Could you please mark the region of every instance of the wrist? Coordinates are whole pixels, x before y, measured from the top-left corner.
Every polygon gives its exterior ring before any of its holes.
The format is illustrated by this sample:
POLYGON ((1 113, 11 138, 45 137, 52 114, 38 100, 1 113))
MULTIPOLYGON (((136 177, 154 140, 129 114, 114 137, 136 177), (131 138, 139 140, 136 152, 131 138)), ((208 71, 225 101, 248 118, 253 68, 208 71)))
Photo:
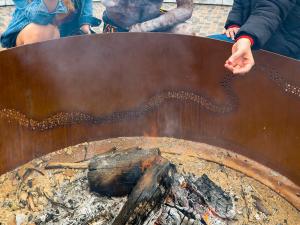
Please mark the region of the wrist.
POLYGON ((236 42, 241 41, 248 43, 251 48, 254 44, 254 41, 252 37, 248 35, 243 35, 239 36, 236 40, 236 42))
POLYGON ((232 28, 240 28, 240 26, 238 25, 233 24, 233 25, 228 26, 227 29, 232 28))

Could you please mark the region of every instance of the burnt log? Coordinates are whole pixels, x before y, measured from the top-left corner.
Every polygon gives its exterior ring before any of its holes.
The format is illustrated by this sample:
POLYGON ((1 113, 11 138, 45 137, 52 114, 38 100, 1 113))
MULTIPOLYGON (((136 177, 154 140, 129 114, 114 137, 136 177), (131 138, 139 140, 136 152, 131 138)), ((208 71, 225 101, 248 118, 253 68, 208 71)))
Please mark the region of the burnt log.
POLYGON ((141 177, 142 177, 147 168, 151 167, 154 163, 157 157, 161 155, 159 149, 141 149, 136 147, 122 151, 115 151, 104 154, 98 155, 92 158, 89 164, 88 169, 88 179, 91 191, 93 191, 106 196, 121 196, 128 195, 141 177))
POLYGON ((162 205, 165 199, 168 195, 172 185, 174 181, 174 175, 176 171, 175 165, 172 164, 167 160, 159 156, 156 157, 154 165, 152 167, 148 168, 144 175, 140 179, 134 188, 129 196, 127 201, 124 205, 120 212, 111 225, 139 225, 143 224, 151 213, 157 211, 162 205))
POLYGON ((86 162, 75 163, 61 162, 49 162, 45 167, 45 169, 87 169, 88 167, 88 163, 86 162))
POLYGON ((192 192, 196 193, 201 197, 211 210, 215 212, 219 217, 226 219, 233 219, 235 215, 235 207, 233 203, 232 197, 229 194, 222 190, 222 188, 218 186, 212 181, 210 180, 206 174, 204 174, 194 182, 191 178, 191 176, 188 180, 188 184, 187 182, 188 188, 189 188, 193 191, 192 192))

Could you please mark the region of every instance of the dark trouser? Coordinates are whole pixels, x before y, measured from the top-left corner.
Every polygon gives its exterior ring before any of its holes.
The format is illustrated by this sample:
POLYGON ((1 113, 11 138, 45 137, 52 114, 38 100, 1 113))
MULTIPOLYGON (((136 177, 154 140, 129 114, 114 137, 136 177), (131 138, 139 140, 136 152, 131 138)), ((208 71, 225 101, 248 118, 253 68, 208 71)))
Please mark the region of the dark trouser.
POLYGON ((105 10, 102 17, 103 23, 103 33, 107 33, 122 32, 128 32, 128 30, 122 28, 113 23, 114 22, 110 20, 106 14, 105 10))
MULTIPOLYGON (((108 18, 108 17, 105 10, 103 13, 102 19, 104 24, 103 27, 103 33, 107 33, 122 32, 129 32, 129 30, 118 26, 119 25, 114 24, 114 22, 108 18)), ((160 10, 160 14, 163 14, 167 12, 167 10, 161 9, 160 10)), ((165 30, 157 30, 154 32, 162 32, 165 30)))

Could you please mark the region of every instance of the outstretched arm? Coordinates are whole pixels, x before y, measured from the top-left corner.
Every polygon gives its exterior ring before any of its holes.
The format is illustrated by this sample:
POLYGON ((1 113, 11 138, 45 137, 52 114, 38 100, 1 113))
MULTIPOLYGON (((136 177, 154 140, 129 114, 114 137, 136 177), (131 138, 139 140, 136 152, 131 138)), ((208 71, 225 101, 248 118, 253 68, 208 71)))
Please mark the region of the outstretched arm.
POLYGON ((231 71, 235 74, 242 74, 246 73, 250 71, 254 64, 253 56, 251 51, 251 47, 254 49, 260 49, 270 38, 276 31, 277 29, 282 23, 296 4, 296 0, 257 0, 256 7, 251 13, 249 18, 236 35, 237 41, 232 48, 232 54, 229 58, 225 63, 225 67, 231 71))
POLYGON ((176 8, 165 13, 156 18, 149 20, 145 22, 136 24, 131 27, 129 31, 132 32, 149 32, 157 30, 169 28, 180 23, 182 23, 187 20, 192 16, 193 6, 193 0, 177 0, 177 8, 176 8))

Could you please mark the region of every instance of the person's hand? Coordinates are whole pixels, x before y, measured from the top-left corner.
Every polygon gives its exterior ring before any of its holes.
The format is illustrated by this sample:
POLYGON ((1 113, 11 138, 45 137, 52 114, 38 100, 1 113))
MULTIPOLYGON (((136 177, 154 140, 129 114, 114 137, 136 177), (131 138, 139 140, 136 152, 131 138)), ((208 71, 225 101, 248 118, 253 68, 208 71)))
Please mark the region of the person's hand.
POLYGON ((85 24, 81 26, 80 29, 84 34, 91 34, 90 27, 90 25, 89 24, 85 24))
POLYGON ((230 28, 226 29, 228 30, 224 30, 223 34, 226 34, 227 37, 233 39, 231 40, 235 40, 235 36, 238 32, 240 28, 238 27, 234 27, 230 28))
POLYGON ((249 72, 255 63, 254 64, 254 60, 251 49, 251 41, 247 38, 240 38, 232 47, 232 55, 226 61, 224 66, 234 74, 243 74, 249 72))

